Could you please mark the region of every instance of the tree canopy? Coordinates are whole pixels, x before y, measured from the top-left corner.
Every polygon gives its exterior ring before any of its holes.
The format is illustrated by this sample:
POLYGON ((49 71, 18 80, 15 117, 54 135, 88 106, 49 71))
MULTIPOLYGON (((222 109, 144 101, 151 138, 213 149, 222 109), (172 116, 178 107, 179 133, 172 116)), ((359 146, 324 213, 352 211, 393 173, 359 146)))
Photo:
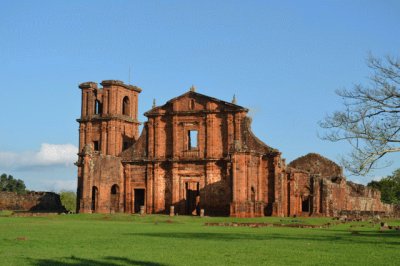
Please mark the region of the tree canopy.
POLYGON ((17 179, 15 179, 12 175, 8 175, 4 173, 0 176, 0 191, 17 192, 18 194, 22 194, 27 192, 26 187, 23 180, 17 179))
POLYGON ((395 170, 392 175, 381 179, 380 181, 371 181, 367 186, 375 188, 381 191, 381 198, 383 202, 388 203, 396 204, 400 204, 400 169, 395 170))
POLYGON ((369 82, 365 85, 359 84, 350 89, 337 90, 336 93, 343 99, 344 109, 326 117, 320 124, 322 128, 327 129, 326 134, 321 138, 334 142, 346 140, 352 147, 351 153, 343 157, 341 162, 344 167, 353 174, 358 175, 364 175, 370 172, 371 170, 384 165, 378 164, 385 155, 400 151, 400 81, 400 58, 396 58, 389 56, 382 59, 370 55, 367 60, 367 64, 372 73, 369 77, 369 82))
POLYGON ((72 191, 61 191, 60 194, 60 199, 62 204, 68 212, 75 212, 76 210, 76 193, 72 191))

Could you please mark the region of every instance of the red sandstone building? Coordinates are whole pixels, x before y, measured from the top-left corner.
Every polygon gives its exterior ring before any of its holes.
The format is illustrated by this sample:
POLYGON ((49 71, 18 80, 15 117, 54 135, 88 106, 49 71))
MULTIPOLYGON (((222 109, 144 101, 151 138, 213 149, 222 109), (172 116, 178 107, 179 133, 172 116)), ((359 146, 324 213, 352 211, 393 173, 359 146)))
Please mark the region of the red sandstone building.
POLYGON ((200 209, 204 209, 206 215, 228 215, 237 217, 311 215, 334 216, 344 212, 365 212, 386 213, 391 211, 392 206, 381 203, 380 192, 346 181, 341 168, 333 162, 317 154, 309 154, 286 165, 279 151, 266 145, 253 134, 250 127, 251 121, 247 115, 248 109, 233 103, 227 102, 197 93, 192 89, 160 106, 155 106, 145 114, 147 119, 139 136, 138 103, 140 88, 113 80, 106 80, 101 83, 102 89, 92 82, 83 83, 79 86, 82 91, 82 109, 79 123, 78 198, 78 211, 84 213, 139 212, 141 206, 145 206, 145 213, 169 213, 172 205, 178 214, 198 214, 200 209))

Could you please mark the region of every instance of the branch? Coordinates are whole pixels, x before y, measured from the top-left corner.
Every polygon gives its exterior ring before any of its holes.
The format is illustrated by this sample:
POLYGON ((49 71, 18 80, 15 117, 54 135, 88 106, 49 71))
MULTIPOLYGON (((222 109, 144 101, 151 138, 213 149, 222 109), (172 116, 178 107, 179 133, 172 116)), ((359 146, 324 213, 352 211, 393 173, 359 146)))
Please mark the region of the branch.
POLYGON ((368 65, 373 72, 369 79, 371 81, 370 86, 359 85, 355 85, 352 90, 341 89, 335 92, 342 98, 345 109, 325 118, 319 125, 323 128, 328 130, 326 134, 320 138, 334 142, 346 140, 352 146, 353 150, 351 154, 346 158, 342 160, 344 167, 354 174, 361 175, 365 174, 376 167, 379 160, 387 154, 400 151, 398 144, 400 140, 400 58, 395 59, 391 57, 386 57, 386 61, 370 56, 367 61, 368 65))

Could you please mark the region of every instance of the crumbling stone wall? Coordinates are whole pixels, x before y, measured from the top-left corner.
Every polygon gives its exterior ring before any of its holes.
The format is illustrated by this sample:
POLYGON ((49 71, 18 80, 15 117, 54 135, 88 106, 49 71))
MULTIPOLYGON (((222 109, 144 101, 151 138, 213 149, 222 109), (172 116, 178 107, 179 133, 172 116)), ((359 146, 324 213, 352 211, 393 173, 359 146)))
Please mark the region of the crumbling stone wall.
POLYGON ((25 194, 18 194, 14 192, 0 192, 0 210, 30 211, 49 212, 65 212, 65 208, 62 206, 60 198, 58 194, 51 192, 29 192, 25 194))
POLYGON ((147 213, 169 213, 171 209, 180 214, 198 214, 202 208, 206 215, 229 215, 237 217, 308 215, 332 216, 342 211, 390 211, 390 207, 380 203, 380 193, 365 187, 346 182, 342 168, 332 161, 313 152, 295 160, 287 166, 279 151, 266 145, 251 132, 251 120, 247 115, 248 110, 234 102, 230 103, 198 93, 193 89, 159 106, 154 106, 145 115, 147 119, 139 136, 139 124, 137 120, 138 98, 141 89, 115 80, 101 82, 103 88, 98 88, 96 83, 90 82, 80 84, 82 92, 82 113, 78 121, 80 125, 78 172, 78 212, 95 212, 106 213, 118 212, 135 213, 143 210, 147 213))
POLYGON ((393 216, 399 218, 400 218, 400 204, 396 204, 398 205, 393 206, 393 216))
MULTIPOLYGON (((269 147, 255 137, 250 128, 250 120, 246 115, 248 110, 241 106, 223 101, 191 91, 172 99, 162 106, 155 106, 145 114, 147 118, 140 136, 134 136, 133 145, 119 153, 115 153, 115 146, 121 147, 121 136, 137 127, 136 123, 122 117, 126 123, 122 127, 115 121, 120 121, 120 107, 113 105, 120 104, 122 96, 136 97, 133 105, 137 105, 138 89, 116 81, 110 82, 102 82, 104 89, 98 89, 95 83, 81 83, 82 95, 82 116, 78 121, 80 125, 80 155, 78 163, 78 192, 79 212, 136 212, 138 202, 144 205, 146 213, 169 213, 171 206, 179 214, 196 214, 199 208, 205 209, 205 215, 229 215, 241 217, 263 216, 266 212, 275 215, 284 215, 283 211, 287 198, 284 194, 276 192, 285 190, 284 170, 285 164, 278 151, 269 147), (93 108, 93 104, 96 100, 107 105, 103 113, 97 114, 93 108), (118 186, 118 202, 116 206, 109 189, 118 186), (196 139, 194 146, 192 146, 190 133, 195 133, 196 139), (98 142, 99 151, 94 149, 93 141, 98 142)), ((134 113, 133 120, 137 119, 134 113)))
MULTIPOLYGON (((336 216, 343 212, 347 213, 372 212, 389 214, 393 214, 393 206, 389 204, 385 204, 381 202, 381 195, 379 191, 362 185, 347 181, 342 174, 342 168, 332 161, 317 154, 310 153, 291 162, 288 166, 297 168, 291 168, 291 177, 296 183, 297 192, 292 193, 291 196, 295 204, 299 204, 299 201, 302 200, 301 196, 305 191, 309 190, 312 198, 310 203, 311 209, 305 214, 312 215, 336 216), (304 172, 308 174, 293 178, 297 175, 304 172)), ((301 215, 306 213, 298 207, 298 213, 295 208, 292 213, 301 215)))
POLYGON ((393 205, 382 203, 380 192, 374 189, 361 185, 346 181, 344 178, 339 183, 331 182, 327 182, 324 188, 328 197, 327 203, 328 203, 326 216, 336 216, 342 213, 364 213, 368 212, 385 213, 389 215, 393 213, 393 205))
POLYGON ((327 178, 330 179, 338 177, 343 176, 343 169, 338 165, 334 162, 318 154, 314 153, 310 153, 306 155, 298 158, 291 162, 288 166, 296 169, 305 171, 312 175, 318 175, 323 178, 327 178))

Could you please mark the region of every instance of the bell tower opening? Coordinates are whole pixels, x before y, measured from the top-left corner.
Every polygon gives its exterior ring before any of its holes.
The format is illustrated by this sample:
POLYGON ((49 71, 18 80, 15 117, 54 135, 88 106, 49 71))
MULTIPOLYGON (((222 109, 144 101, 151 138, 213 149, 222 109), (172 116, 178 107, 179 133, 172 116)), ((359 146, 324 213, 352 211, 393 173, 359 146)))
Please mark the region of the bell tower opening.
POLYGON ((102 112, 102 105, 99 100, 95 100, 95 107, 94 111, 95 110, 94 114, 97 115, 101 114, 102 112))
POLYGON ((122 109, 122 114, 128 116, 130 116, 130 101, 128 96, 126 96, 123 98, 122 109))

